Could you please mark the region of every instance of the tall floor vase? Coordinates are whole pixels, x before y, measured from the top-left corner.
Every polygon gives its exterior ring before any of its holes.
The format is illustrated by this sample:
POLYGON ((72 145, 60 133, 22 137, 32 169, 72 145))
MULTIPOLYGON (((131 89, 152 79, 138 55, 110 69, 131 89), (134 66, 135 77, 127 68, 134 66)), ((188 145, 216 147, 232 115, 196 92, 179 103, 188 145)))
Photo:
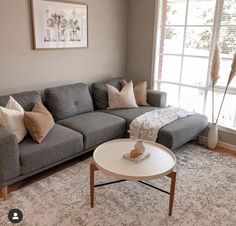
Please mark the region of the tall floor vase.
POLYGON ((208 134, 208 138, 207 142, 208 148, 213 149, 215 149, 217 145, 218 141, 218 128, 216 123, 212 123, 211 127, 208 134))

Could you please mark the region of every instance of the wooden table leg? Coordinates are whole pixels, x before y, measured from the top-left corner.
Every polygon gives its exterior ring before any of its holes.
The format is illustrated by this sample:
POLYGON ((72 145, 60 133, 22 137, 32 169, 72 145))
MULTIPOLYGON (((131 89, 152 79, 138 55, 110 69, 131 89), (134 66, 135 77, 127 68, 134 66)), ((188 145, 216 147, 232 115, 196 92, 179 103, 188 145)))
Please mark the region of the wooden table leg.
POLYGON ((170 177, 171 179, 171 187, 170 192, 169 207, 169 216, 173 215, 172 214, 173 205, 174 201, 175 190, 176 178, 176 171, 174 171, 167 176, 170 177))
POLYGON ((97 169, 98 171, 98 169, 94 163, 92 161, 90 164, 90 204, 92 209, 94 205, 94 173, 97 169))
POLYGON ((1 193, 0 197, 3 197, 3 200, 6 201, 8 196, 8 187, 6 186, 1 188, 1 192, 0 195, 1 193))

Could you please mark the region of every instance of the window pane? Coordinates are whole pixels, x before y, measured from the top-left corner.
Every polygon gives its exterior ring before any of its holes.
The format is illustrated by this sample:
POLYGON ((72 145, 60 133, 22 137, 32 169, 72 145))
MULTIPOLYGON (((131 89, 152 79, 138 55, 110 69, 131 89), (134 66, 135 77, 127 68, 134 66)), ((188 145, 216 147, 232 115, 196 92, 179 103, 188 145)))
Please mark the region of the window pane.
MULTIPOLYGON (((222 57, 228 57, 232 58, 234 53, 236 50, 236 26, 228 26, 226 27, 221 27, 219 41, 219 43, 221 50, 222 57)), ((235 10, 236 12, 236 9, 235 10)))
MULTIPOLYGON (((232 103, 236 103, 236 95, 228 94, 227 94, 224 102, 219 120, 219 124, 229 127, 235 127, 236 129, 236 125, 234 124, 236 109, 236 104, 232 104, 232 103)), ((215 92, 215 120, 217 117, 218 111, 220 107, 221 102, 223 97, 223 92, 215 92)), ((208 92, 207 99, 206 112, 209 118, 210 121, 211 119, 211 97, 212 93, 210 92, 208 92)))
POLYGON ((175 82, 179 82, 180 73, 181 61, 181 57, 175 56, 163 56, 162 73, 162 78, 160 79, 167 81, 175 82))
POLYGON ((200 89, 185 87, 182 86, 181 88, 180 95, 180 106, 181 106, 191 111, 196 111, 194 112, 202 113, 204 97, 204 91, 200 90, 200 89))
MULTIPOLYGON (((211 53, 211 48, 219 41, 221 58, 220 73, 220 78, 217 83, 216 90, 216 99, 215 108, 219 108, 223 95, 223 89, 226 85, 231 68, 233 54, 236 50, 236 0, 163 0, 161 1, 167 9, 162 11, 166 18, 164 18, 165 24, 161 24, 165 27, 165 32, 161 38, 161 43, 164 40, 162 57, 159 58, 163 61, 156 63, 161 66, 162 80, 177 83, 177 85, 167 84, 161 84, 160 89, 168 93, 168 104, 179 105, 185 108, 201 113, 204 108, 211 121, 211 92, 205 90, 211 90, 206 82, 210 82, 208 71, 209 67, 209 57, 211 53), (215 14, 216 3, 219 10, 224 10, 215 14), (194 88, 186 87, 184 84, 196 87, 194 88), (219 7, 223 2, 223 9, 219 7), (204 99, 207 91, 207 100, 204 99), (186 28, 186 34, 183 33, 186 28), (206 107, 204 105, 206 100, 206 107), (199 86, 204 88, 198 88, 199 86)), ((236 99, 236 95, 231 93, 236 90, 236 76, 231 83, 229 89, 230 93, 227 94, 222 113, 219 124, 236 128, 236 99)))
POLYGON ((222 16, 222 25, 236 25, 236 1, 234 0, 224 0, 224 4, 222 16))
MULTIPOLYGON (((232 60, 221 60, 220 68, 220 72, 219 73, 220 77, 218 81, 217 80, 217 85, 224 86, 226 86, 231 68, 232 60)), ((231 87, 232 87, 236 88, 236 78, 235 78, 231 81, 230 86, 231 87)))
POLYGON ((162 91, 166 92, 167 94, 167 105, 171 105, 178 106, 178 98, 179 86, 175 85, 162 83, 160 89, 162 91))
MULTIPOLYGON (((208 121, 211 122, 212 122, 212 93, 213 92, 209 91, 207 93, 207 100, 205 108, 205 112, 204 114, 208 117, 208 121)), ((215 120, 217 116, 216 117, 217 112, 216 109, 214 114, 215 114, 214 120, 215 120)), ((216 100, 215 101, 216 103, 216 100)))
POLYGON ((215 0, 190 0, 189 2, 188 15, 187 24, 190 25, 213 25, 214 19, 215 4, 215 0))
POLYGON ((199 86, 205 86, 206 82, 208 66, 208 59, 202 58, 188 57, 184 57, 183 65, 182 78, 182 83, 194 85, 199 86))
POLYGON ((185 54, 191 55, 204 56, 209 56, 209 52, 211 44, 212 32, 212 28, 210 27, 188 27, 186 31, 185 51, 185 54))
POLYGON ((187 2, 186 0, 169 0, 167 6, 167 15, 166 24, 169 25, 184 25, 185 21, 186 1, 187 2))
POLYGON ((166 27, 165 33, 164 46, 164 53, 168 53, 181 54, 182 52, 183 45, 184 27, 166 27))

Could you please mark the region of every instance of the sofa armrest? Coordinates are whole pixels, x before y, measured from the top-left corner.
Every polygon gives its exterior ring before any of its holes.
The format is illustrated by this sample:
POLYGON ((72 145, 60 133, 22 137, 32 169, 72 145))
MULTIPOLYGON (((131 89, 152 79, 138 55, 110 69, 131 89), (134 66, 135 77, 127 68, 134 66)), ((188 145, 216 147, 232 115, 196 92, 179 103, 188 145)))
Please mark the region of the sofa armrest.
POLYGON ((19 150, 17 140, 15 135, 11 134, 9 131, 4 128, 0 126, 0 186, 6 181, 18 176, 20 173, 20 169, 19 150))
POLYGON ((166 107, 166 100, 167 94, 164 92, 153 90, 149 90, 151 89, 147 90, 147 100, 148 104, 151 104, 149 105, 162 108, 166 107))

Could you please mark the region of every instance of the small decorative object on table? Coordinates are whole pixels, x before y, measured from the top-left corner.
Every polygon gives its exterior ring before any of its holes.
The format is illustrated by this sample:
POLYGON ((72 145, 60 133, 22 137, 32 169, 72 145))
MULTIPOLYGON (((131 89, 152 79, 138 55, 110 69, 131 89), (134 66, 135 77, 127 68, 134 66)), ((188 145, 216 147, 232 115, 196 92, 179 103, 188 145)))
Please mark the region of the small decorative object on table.
MULTIPOLYGON (((131 153, 125 153, 123 156, 124 158, 134 162, 141 162, 139 161, 143 160, 149 156, 150 156, 150 153, 146 152, 142 154, 137 156, 138 157, 131 157, 131 153)), ((135 151, 137 150, 133 150, 130 152, 135 151)))
POLYGON ((134 149, 132 151, 131 149, 130 156, 132 158, 136 158, 140 155, 142 154, 138 151, 140 150, 134 149))
POLYGON ((132 161, 137 162, 138 162, 146 158, 151 154, 147 152, 145 152, 145 147, 142 142, 142 140, 138 140, 135 144, 134 146, 134 150, 133 148, 129 153, 126 153, 122 156, 125 158, 132 161))
POLYGON ((145 146, 143 144, 142 140, 138 140, 135 145, 134 148, 134 149, 138 150, 140 154, 143 154, 145 151, 145 146))

